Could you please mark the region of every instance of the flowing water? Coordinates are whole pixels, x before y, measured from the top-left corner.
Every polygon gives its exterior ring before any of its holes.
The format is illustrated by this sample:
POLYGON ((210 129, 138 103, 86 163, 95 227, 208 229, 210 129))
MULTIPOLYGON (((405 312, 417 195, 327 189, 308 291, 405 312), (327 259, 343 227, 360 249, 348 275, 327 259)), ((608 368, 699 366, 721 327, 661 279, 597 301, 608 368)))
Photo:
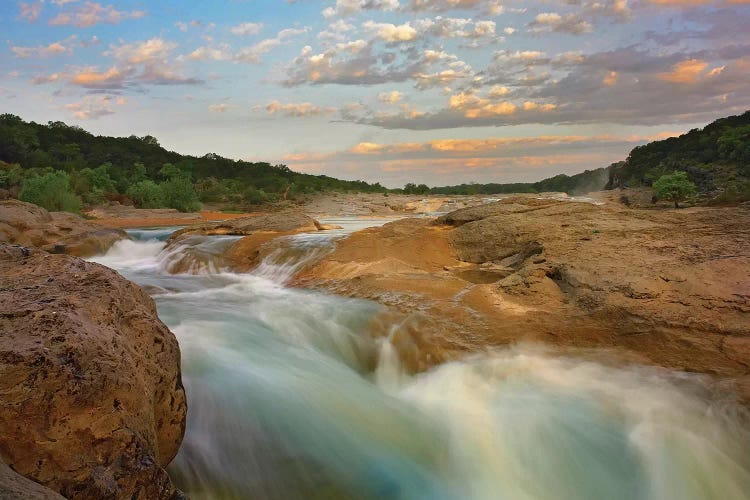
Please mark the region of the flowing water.
POLYGON ((330 251, 338 237, 377 221, 342 220, 345 230, 313 235, 298 235, 277 241, 260 267, 250 275, 225 272, 213 257, 234 240, 225 237, 195 238, 175 251, 164 252, 164 241, 170 230, 140 230, 95 260, 116 269, 153 294, 161 318, 178 337, 183 357, 183 376, 189 403, 187 431, 180 452, 169 469, 177 485, 193 499, 273 498, 450 499, 732 500, 750 498, 750 437, 744 412, 712 398, 702 378, 641 367, 612 368, 580 358, 553 356, 538 348, 516 348, 468 357, 414 376, 405 373, 388 338, 399 326, 382 329, 383 306, 367 301, 350 299, 284 286, 294 272, 330 251), (203 256, 188 274, 169 274, 168 269, 188 253, 203 256))

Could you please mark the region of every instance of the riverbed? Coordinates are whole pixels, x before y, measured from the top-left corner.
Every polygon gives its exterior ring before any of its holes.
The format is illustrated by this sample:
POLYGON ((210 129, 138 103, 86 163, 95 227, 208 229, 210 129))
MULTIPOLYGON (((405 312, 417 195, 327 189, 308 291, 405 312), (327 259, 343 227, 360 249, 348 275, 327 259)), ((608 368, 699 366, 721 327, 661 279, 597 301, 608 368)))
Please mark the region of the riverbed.
POLYGON ((750 437, 743 409, 714 396, 701 376, 640 366, 607 366, 590 355, 554 355, 541 346, 523 346, 469 355, 418 374, 407 374, 391 341, 400 328, 382 304, 287 286, 294 273, 329 252, 340 237, 387 220, 344 218, 324 222, 342 225, 340 231, 284 237, 256 270, 246 274, 229 273, 210 259, 237 239, 233 237, 198 237, 177 250, 164 251, 164 242, 173 229, 131 230, 132 241, 118 242, 106 255, 91 259, 115 269, 153 294, 160 316, 179 339, 189 408, 187 430, 179 453, 169 469, 177 486, 193 499, 275 498, 532 499, 745 499, 750 497, 750 437), (184 274, 169 274, 170 264, 188 251, 208 257, 184 274))

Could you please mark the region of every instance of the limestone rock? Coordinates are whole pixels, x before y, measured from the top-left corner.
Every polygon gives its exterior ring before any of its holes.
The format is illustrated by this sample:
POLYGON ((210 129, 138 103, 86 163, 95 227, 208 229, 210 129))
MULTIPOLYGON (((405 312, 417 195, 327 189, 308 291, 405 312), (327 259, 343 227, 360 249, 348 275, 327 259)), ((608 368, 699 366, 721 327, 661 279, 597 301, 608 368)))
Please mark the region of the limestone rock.
POLYGON ((0 200, 0 241, 40 248, 53 253, 63 253, 83 257, 105 252, 117 241, 127 238, 127 234, 121 230, 104 228, 81 217, 70 213, 56 212, 51 213, 38 206, 16 200, 0 200))
POLYGON ((157 317, 155 305, 147 293, 106 267, 64 255, 55 255, 14 245, 0 244, 0 458, 17 472, 69 498, 113 498, 166 499, 178 495, 164 469, 176 454, 185 429, 186 401, 180 373, 180 354, 176 338, 157 317))

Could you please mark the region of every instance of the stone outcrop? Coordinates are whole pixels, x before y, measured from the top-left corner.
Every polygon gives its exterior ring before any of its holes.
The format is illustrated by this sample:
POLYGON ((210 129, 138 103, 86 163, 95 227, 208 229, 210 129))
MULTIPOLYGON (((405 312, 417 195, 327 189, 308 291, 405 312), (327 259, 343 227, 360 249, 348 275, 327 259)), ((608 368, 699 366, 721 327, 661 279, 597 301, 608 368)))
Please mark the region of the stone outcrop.
POLYGON ((175 241, 186 236, 195 235, 226 235, 243 236, 265 231, 280 232, 293 232, 316 231, 320 229, 320 224, 312 218, 299 211, 291 210, 254 216, 243 217, 219 222, 190 226, 177 231, 171 235, 169 242, 175 241))
POLYGON ((84 257, 106 252, 115 242, 128 237, 123 230, 104 228, 77 215, 61 212, 50 212, 38 206, 16 200, 0 200, 0 242, 16 243, 21 245, 39 248, 52 253, 62 253, 84 257))
POLYGON ((0 242, 0 458, 16 472, 69 498, 96 499, 134 498, 143 499, 164 499, 179 496, 164 469, 176 454, 185 429, 186 401, 180 373, 180 354, 176 338, 158 318, 153 300, 139 288, 108 268, 65 255, 56 255, 0 242))
POLYGON ((521 197, 456 211, 434 221, 411 218, 357 233, 339 243, 338 248, 316 265, 297 276, 297 284, 324 287, 345 294, 376 299, 409 313, 420 315, 426 324, 434 361, 452 356, 457 352, 528 341, 578 348, 610 348, 629 359, 675 369, 710 374, 734 383, 745 398, 750 398, 750 244, 750 211, 746 208, 697 208, 682 210, 634 210, 613 204, 601 205, 521 197))

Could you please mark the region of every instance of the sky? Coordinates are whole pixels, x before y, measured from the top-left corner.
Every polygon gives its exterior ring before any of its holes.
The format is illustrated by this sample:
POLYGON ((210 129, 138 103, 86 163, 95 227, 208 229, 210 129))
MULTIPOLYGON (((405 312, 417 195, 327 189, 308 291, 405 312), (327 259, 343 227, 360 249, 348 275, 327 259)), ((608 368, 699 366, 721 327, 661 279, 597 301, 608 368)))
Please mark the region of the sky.
POLYGON ((0 113, 12 113, 37 122, 62 121, 104 136, 153 135, 168 149, 193 156, 214 153, 230 158, 286 164, 295 171, 377 182, 392 188, 413 182, 434 186, 473 182, 524 182, 601 167, 625 158, 632 147, 700 127, 717 118, 750 110, 750 0, 109 0, 0 0, 0 113))

